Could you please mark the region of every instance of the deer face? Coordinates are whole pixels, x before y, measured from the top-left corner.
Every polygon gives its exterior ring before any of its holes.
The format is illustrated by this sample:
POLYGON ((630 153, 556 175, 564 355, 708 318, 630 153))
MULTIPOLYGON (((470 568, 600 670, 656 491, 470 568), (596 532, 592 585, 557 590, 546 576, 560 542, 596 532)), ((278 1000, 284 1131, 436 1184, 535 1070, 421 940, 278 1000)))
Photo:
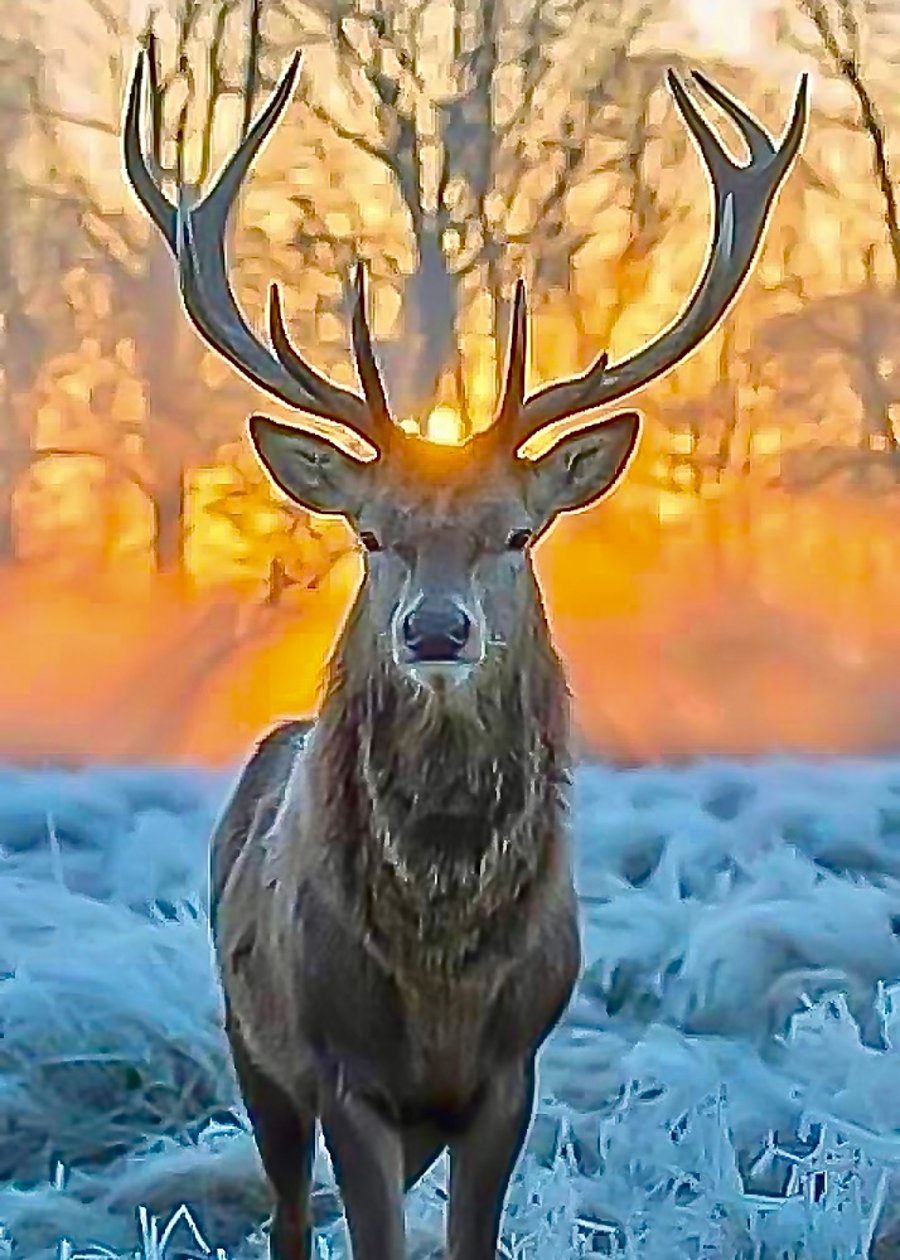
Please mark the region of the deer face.
POLYGON ((607 494, 620 479, 636 447, 640 425, 639 416, 631 411, 568 436, 537 460, 517 459, 482 436, 459 448, 440 447, 399 432, 379 460, 363 464, 316 435, 257 416, 251 420, 251 434, 258 454, 277 485, 295 502, 312 511, 341 514, 349 521, 365 554, 367 579, 360 605, 373 635, 396 666, 420 682, 461 682, 486 662, 494 662, 515 644, 519 630, 539 596, 531 561, 532 548, 559 513, 587 506, 607 494))

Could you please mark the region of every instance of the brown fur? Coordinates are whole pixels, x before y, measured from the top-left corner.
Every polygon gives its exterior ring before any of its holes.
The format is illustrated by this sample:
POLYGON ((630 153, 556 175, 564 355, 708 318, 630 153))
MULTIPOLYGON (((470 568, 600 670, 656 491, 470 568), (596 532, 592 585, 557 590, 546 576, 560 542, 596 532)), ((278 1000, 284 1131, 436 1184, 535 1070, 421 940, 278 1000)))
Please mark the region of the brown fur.
POLYGON ((597 498, 622 474, 637 440, 640 418, 630 413, 567 437, 534 464, 515 459, 495 432, 451 449, 392 433, 377 465, 360 465, 320 438, 255 416, 250 428, 262 460, 284 492, 315 510, 344 512, 367 551, 367 575, 329 671, 321 714, 302 742, 296 726, 279 727, 259 747, 213 839, 214 932, 235 1067, 276 1202, 271 1235, 273 1260, 308 1260, 310 1158, 316 1122, 321 1123, 343 1197, 355 1260, 401 1260, 404 1254, 403 1191, 449 1145, 451 1169, 448 1222, 449 1260, 495 1260, 503 1201, 533 1113, 536 1055, 569 1001, 581 962, 578 923, 566 832, 568 696, 562 668, 553 650, 529 551, 514 540, 537 538, 556 514, 597 498), (410 611, 427 601, 467 618, 458 656, 440 636, 436 655, 416 655, 407 638, 410 611))
POLYGON ((484 966, 486 956, 511 947, 512 922, 500 914, 506 907, 527 907, 536 885, 559 855, 563 794, 569 770, 565 750, 565 683, 548 643, 542 617, 538 611, 503 658, 484 671, 476 689, 416 696, 410 684, 356 643, 353 631, 333 670, 316 743, 318 754, 313 790, 329 840, 343 851, 341 877, 345 894, 383 960, 411 986, 428 985, 439 974, 448 980, 484 966))
MULTIPOLYGON (((578 933, 564 824, 567 776, 567 691, 538 599, 509 649, 483 667, 472 687, 422 693, 381 654, 371 633, 364 590, 333 662, 320 718, 301 749, 302 724, 286 724, 267 736, 254 755, 215 834, 212 861, 216 940, 233 1044, 260 1079, 280 1085, 296 1109, 322 1113, 322 1098, 334 1089, 361 1099, 402 1135, 407 1182, 448 1142, 452 1148, 490 1112, 485 1101, 506 1072, 529 1074, 535 1052, 569 1000, 580 963, 578 933)), ((272 1253, 292 1259, 307 1256, 300 1243, 276 1251, 277 1211, 272 1253)), ((531 1097, 514 1137, 513 1162, 530 1116, 531 1097)), ((354 1235, 354 1256, 394 1256, 394 1252, 362 1251, 354 1235)), ((501 1203, 511 1162, 498 1191, 501 1203)))

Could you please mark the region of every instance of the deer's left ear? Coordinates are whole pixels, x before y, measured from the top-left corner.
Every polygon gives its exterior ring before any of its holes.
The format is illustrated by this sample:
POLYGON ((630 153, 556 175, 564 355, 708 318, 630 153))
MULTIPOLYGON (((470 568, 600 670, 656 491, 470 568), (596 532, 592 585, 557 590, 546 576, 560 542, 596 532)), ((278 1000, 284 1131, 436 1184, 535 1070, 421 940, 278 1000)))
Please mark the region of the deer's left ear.
POLYGON ((532 462, 523 460, 527 468, 526 503, 532 515, 543 523, 559 513, 586 506, 609 492, 624 474, 636 449, 641 429, 641 418, 638 412, 626 412, 577 431, 565 437, 546 453, 532 462))

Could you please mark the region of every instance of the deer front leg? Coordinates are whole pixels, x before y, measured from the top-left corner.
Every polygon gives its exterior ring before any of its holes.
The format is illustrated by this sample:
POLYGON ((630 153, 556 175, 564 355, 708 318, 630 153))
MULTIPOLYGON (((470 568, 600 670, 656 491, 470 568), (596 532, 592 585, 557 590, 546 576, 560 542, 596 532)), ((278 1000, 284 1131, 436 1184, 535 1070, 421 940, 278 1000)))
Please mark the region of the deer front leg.
POLYGON ((495 1260, 503 1208, 511 1176, 527 1135, 533 1110, 535 1087, 535 1066, 532 1058, 508 1068, 492 1082, 488 1093, 471 1126, 451 1147, 448 1260, 495 1260))
POLYGON ((341 1088, 338 1083, 322 1090, 320 1117, 326 1145, 331 1157, 342 1198, 352 1246, 352 1260, 403 1260, 405 1249, 404 1211, 404 1151, 400 1132, 362 1096, 341 1088))
POLYGON ((314 1095, 302 1106, 259 1069, 253 1061, 233 1020, 229 1017, 226 1024, 238 1081, 251 1122, 257 1147, 268 1179, 275 1196, 269 1247, 270 1260, 309 1260, 311 1253, 311 1228, 309 1202, 316 1121, 314 1095))

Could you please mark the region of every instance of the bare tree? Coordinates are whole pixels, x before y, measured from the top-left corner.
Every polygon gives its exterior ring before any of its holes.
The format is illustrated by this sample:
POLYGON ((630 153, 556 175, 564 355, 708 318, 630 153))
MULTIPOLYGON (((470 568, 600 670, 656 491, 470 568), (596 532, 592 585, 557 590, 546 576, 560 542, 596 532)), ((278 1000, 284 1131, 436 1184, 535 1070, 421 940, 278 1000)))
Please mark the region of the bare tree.
POLYGON ((772 392, 772 409, 781 417, 785 446, 783 481, 794 489, 809 489, 828 483, 863 490, 896 491, 898 470, 897 411, 900 400, 900 362, 895 351, 900 342, 900 308, 893 294, 884 292, 871 280, 859 291, 811 301, 799 312, 778 318, 760 330, 756 341, 760 364, 764 365, 763 380, 772 392), (815 432, 815 441, 804 437, 804 430, 815 432))
MULTIPOLYGON (((239 424, 240 409, 232 404, 242 395, 225 377, 221 388, 233 406, 210 407, 210 388, 201 380, 205 354, 197 340, 184 330, 166 249, 133 216, 107 212, 100 193, 81 172, 71 145, 71 128, 88 129, 109 138, 111 152, 115 152, 126 58, 133 48, 132 35, 113 9, 85 0, 95 17, 99 14, 109 42, 109 117, 74 115, 43 101, 39 114, 48 133, 55 139, 60 169, 78 214, 85 250, 85 265, 109 284, 111 309, 102 337, 129 338, 134 348, 134 371, 145 389, 146 404, 140 416, 110 428, 108 439, 87 451, 81 442, 69 448, 55 446, 45 454, 95 454, 107 459, 120 476, 133 482, 147 496, 152 512, 154 557, 159 571, 178 571, 183 565, 185 539, 185 500, 189 470, 210 457, 239 424)), ((256 41, 260 4, 254 0, 249 11, 245 0, 180 0, 174 16, 176 40, 170 68, 161 76, 153 120, 154 157, 163 176, 183 180, 190 156, 195 158, 190 180, 199 185, 208 178, 214 159, 215 131, 221 106, 235 105, 246 125, 256 82, 256 41), (239 28, 251 17, 250 56, 241 64, 242 42, 228 39, 230 20, 239 28), (193 63, 202 64, 205 90, 201 95, 193 63)), ((154 38, 149 27, 143 33, 144 41, 154 38)))
MULTIPOLYGON (((793 0, 810 30, 808 35, 794 31, 782 13, 781 33, 803 51, 823 64, 828 72, 846 83, 856 103, 858 122, 871 147, 873 170, 883 209, 883 216, 892 256, 896 283, 900 286, 900 216, 897 193, 890 166, 890 148, 886 123, 877 102, 874 74, 863 65, 863 49, 866 35, 896 37, 900 32, 891 29, 897 18, 896 7, 879 0, 793 0)), ((886 57, 892 92, 896 48, 886 57)))
MULTIPOLYGON (((294 239, 308 265, 344 271, 355 250, 371 256, 371 271, 403 289, 403 338, 381 338, 379 348, 393 404, 399 415, 417 415, 439 395, 441 379, 456 378, 456 402, 471 423, 460 357, 460 329, 472 302, 486 298, 490 307, 484 341, 495 344, 504 331, 514 275, 528 269, 532 295, 566 294, 576 334, 589 343, 573 281, 579 254, 596 237, 596 219, 603 208, 616 205, 631 217, 620 273, 622 306, 633 298, 639 275, 668 215, 644 163, 648 144, 661 133, 649 118, 649 100, 663 82, 664 59, 637 46, 665 5, 631 0, 531 0, 516 10, 495 0, 458 0, 447 6, 379 0, 373 3, 318 5, 318 39, 331 42, 315 59, 345 91, 341 107, 310 82, 299 109, 305 123, 318 124, 333 162, 336 140, 355 156, 387 171, 412 243, 403 281, 385 265, 385 240, 364 232, 360 240, 328 234, 315 194, 295 200, 302 219, 294 239), (585 192, 595 206, 594 223, 572 216, 570 197, 585 192), (434 24, 438 10, 453 17, 449 27, 434 24)), ((374 166, 356 180, 371 189, 377 182, 374 166)), ((608 327, 592 332, 601 339, 615 321, 617 302, 612 301, 608 327)), ((403 251, 390 241, 397 263, 403 251)))
POLYGON ((46 357, 66 339, 68 314, 59 292, 59 276, 77 260, 77 209, 55 176, 50 154, 34 121, 32 107, 45 88, 45 62, 26 23, 17 30, 14 23, 0 41, 0 560, 12 559, 15 553, 14 497, 17 486, 34 459, 32 392, 46 357), (44 168, 40 182, 34 179, 35 168, 44 168))
POLYGON ((29 315, 20 277, 15 266, 16 210, 14 187, 17 177, 13 155, 22 135, 24 120, 19 111, 22 89, 20 68, 25 50, 15 40, 11 45, 5 42, 0 47, 0 92, 3 98, 0 104, 0 308, 3 322, 0 331, 0 362, 3 366, 0 381, 0 437, 2 492, 0 498, 0 557, 8 558, 13 550, 12 496, 17 479, 27 462, 30 443, 28 432, 23 432, 16 405, 18 397, 32 376, 34 359, 41 351, 39 332, 29 315))

